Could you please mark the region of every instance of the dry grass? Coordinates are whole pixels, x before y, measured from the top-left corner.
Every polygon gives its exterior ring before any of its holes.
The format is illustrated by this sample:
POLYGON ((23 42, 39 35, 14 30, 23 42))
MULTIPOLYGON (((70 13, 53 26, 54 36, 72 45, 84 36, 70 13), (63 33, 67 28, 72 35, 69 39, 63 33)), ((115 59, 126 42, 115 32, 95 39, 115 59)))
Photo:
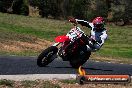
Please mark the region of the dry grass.
POLYGON ((131 64, 132 62, 132 60, 129 60, 128 58, 114 57, 108 57, 97 55, 95 54, 97 53, 93 53, 90 57, 92 60, 104 62, 118 63, 124 63, 131 64))
POLYGON ((7 80, 3 83, 0 85, 0 88, 131 88, 132 84, 132 83, 126 84, 88 84, 80 85, 77 83, 72 84, 68 83, 64 83, 58 80, 54 79, 55 80, 48 80, 50 81, 43 80, 29 81, 31 80, 19 81, 13 81, 7 80), (7 85, 7 83, 9 84, 11 85, 7 85))
POLYGON ((24 52, 29 51, 41 52, 42 50, 46 48, 52 44, 52 42, 45 40, 37 38, 34 42, 35 43, 27 42, 18 41, 12 40, 14 41, 8 40, 4 41, 1 43, 0 41, 0 48, 2 51, 9 52, 13 52, 20 53, 24 52))

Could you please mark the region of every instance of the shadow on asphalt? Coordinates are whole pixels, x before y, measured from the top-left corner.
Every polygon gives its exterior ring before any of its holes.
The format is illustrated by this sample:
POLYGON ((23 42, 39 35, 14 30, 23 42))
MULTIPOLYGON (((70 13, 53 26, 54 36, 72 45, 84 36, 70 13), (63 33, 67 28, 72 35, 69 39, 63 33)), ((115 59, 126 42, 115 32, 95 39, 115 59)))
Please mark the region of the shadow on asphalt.
POLYGON ((112 70, 106 70, 94 68, 85 68, 83 69, 90 70, 94 70, 92 71, 96 70, 97 72, 97 70, 106 71, 114 71, 112 70))

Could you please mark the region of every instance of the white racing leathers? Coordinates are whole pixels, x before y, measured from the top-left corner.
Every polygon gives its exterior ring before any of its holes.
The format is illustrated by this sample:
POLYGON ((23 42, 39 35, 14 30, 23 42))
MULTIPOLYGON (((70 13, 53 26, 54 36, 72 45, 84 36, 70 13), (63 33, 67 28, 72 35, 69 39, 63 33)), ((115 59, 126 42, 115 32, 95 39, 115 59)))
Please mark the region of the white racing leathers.
POLYGON ((98 32, 96 29, 93 24, 94 23, 90 23, 86 21, 82 20, 76 19, 77 22, 83 26, 85 26, 89 28, 91 28, 91 36, 90 37, 98 42, 94 44, 93 43, 93 47, 91 47, 87 45, 86 44, 87 48, 87 51, 95 51, 100 49, 104 43, 108 36, 107 34, 107 30, 104 28, 98 29, 98 32))

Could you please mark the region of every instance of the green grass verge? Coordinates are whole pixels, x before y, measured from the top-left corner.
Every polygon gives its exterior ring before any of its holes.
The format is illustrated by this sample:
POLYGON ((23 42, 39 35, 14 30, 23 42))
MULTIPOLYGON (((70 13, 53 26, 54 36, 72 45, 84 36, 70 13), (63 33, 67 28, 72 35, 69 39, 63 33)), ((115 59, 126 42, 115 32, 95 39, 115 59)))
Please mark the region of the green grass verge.
POLYGON ((4 79, 5 80, 0 80, 0 88, 61 88, 60 85, 56 83, 56 85, 54 82, 54 84, 50 81, 46 81, 40 80, 42 81, 38 80, 33 81, 31 80, 17 81, 8 80, 4 79))
POLYGON ((40 84, 36 81, 26 80, 25 81, 21 81, 23 87, 24 86, 26 88, 32 88, 33 85, 37 85, 40 84))
POLYGON ((67 25, 71 25, 68 23, 63 21, 55 20, 51 20, 43 18, 42 19, 38 18, 27 17, 18 15, 13 15, 0 13, 0 29, 3 30, 11 32, 14 32, 19 34, 20 33, 31 35, 34 35, 38 37, 48 39, 48 40, 53 41, 53 38, 58 35, 63 34, 65 34, 68 30, 71 27, 67 25))
POLYGON ((132 57, 132 40, 131 42, 132 38, 132 26, 126 26, 122 27, 114 26, 115 27, 111 26, 110 25, 110 30, 108 32, 109 36, 108 39, 101 50, 98 52, 97 53, 102 56, 117 57, 127 58, 131 59, 132 57))
POLYGON ((0 85, 8 86, 9 87, 13 87, 14 83, 14 81, 3 79, 5 80, 0 80, 0 85))
POLYGON ((57 84, 52 84, 52 83, 48 81, 44 81, 43 84, 43 88, 62 88, 57 84))
POLYGON ((73 79, 69 80, 60 80, 60 82, 67 84, 76 84, 77 82, 77 80, 73 79))

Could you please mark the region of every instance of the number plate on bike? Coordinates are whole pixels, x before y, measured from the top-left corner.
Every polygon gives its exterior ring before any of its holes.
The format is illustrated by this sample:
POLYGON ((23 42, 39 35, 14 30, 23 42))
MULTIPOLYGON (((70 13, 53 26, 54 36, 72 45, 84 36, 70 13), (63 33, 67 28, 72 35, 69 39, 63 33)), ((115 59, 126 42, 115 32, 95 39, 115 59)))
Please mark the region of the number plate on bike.
POLYGON ((71 40, 72 41, 73 41, 81 37, 83 33, 84 35, 84 32, 78 27, 75 27, 73 28, 68 32, 66 36, 68 36, 71 40))

